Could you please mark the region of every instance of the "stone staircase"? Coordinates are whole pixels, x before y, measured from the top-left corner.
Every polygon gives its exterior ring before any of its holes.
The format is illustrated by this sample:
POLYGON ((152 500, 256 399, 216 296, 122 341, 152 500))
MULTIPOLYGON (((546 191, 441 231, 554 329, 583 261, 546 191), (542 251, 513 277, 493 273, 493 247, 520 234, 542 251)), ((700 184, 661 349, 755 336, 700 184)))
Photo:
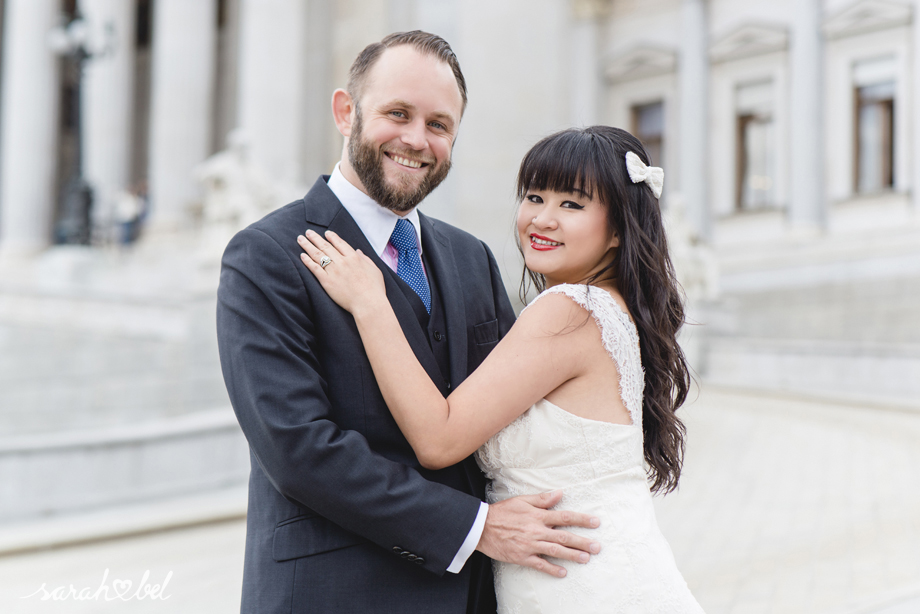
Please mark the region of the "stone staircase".
POLYGON ((920 274, 883 274, 871 276, 763 289, 724 292, 718 302, 702 307, 700 317, 706 323, 698 367, 705 381, 725 386, 792 393, 858 403, 920 409, 920 274))
POLYGON ((51 250, 36 260, 0 266, 0 522, 29 520, 230 487, 246 483, 249 466, 248 448, 228 401, 219 366, 215 328, 216 269, 200 269, 182 246, 117 255, 98 250, 51 250))

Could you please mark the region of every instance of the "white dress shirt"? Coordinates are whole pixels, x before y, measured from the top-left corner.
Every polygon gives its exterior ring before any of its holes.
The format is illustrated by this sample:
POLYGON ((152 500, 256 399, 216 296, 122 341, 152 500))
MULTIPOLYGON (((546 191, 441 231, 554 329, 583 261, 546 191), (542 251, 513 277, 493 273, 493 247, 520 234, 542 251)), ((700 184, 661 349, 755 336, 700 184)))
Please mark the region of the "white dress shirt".
MULTIPOLYGON (((388 242, 400 216, 376 203, 372 198, 348 181, 341 172, 337 163, 327 183, 330 189, 355 221, 376 253, 395 273, 397 269, 398 251, 388 242)), ((465 563, 476 548, 482 535, 489 506, 482 501, 476 519, 469 533, 447 569, 451 573, 459 573, 465 563)), ((416 231, 416 236, 420 257, 422 252, 421 230, 418 211, 414 208, 402 217, 412 223, 416 231)))

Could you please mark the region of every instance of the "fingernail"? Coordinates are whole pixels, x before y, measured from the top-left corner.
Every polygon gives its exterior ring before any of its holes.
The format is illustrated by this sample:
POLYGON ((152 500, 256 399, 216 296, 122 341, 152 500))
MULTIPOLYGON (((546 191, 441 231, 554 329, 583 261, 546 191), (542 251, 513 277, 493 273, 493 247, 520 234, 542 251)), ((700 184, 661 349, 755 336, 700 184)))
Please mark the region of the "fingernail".
POLYGON ((566 570, 563 568, 557 572, 559 577, 565 577, 566 574, 566 570))
POLYGON ((600 523, 600 519, 596 517, 592 517, 590 520, 590 525, 593 527, 598 527, 600 523))
POLYGON ((589 549, 591 553, 595 554, 599 553, 600 549, 600 544, 595 542, 590 544, 589 549))
POLYGON ((298 235, 297 240, 299 243, 305 240, 305 237, 302 235, 298 235))
POLYGON ((587 553, 583 553, 579 555, 579 561, 582 563, 586 563, 588 562, 590 557, 587 553))
POLYGON ((306 254, 301 254, 300 256, 303 261, 305 262, 307 261, 307 257, 306 254))

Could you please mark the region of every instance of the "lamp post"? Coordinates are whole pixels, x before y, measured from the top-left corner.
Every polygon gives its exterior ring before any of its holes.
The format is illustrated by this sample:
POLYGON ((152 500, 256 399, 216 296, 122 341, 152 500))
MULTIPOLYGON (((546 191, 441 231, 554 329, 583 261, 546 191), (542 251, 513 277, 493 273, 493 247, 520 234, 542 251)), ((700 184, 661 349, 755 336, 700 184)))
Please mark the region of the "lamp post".
POLYGON ((64 184, 60 205, 60 216, 54 230, 55 242, 61 244, 89 245, 91 237, 91 218, 93 203, 93 189, 83 176, 83 128, 82 95, 83 69, 88 60, 106 55, 111 51, 110 43, 114 33, 110 23, 105 30, 106 44, 98 53, 90 50, 90 35, 88 25, 78 10, 69 22, 49 32, 48 41, 49 47, 64 59, 65 75, 71 84, 69 107, 73 127, 74 155, 71 171, 64 184))

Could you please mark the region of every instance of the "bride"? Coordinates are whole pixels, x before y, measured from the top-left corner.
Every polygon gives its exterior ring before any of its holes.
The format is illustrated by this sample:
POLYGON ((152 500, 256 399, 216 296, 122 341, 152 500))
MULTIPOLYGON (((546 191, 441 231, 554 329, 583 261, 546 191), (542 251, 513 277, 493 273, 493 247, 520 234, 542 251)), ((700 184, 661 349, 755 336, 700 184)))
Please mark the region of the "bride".
POLYGON ((586 565, 547 557, 536 566, 566 579, 555 579, 530 567, 494 562, 499 613, 554 612, 681 613, 702 611, 686 586, 655 520, 651 492, 667 493, 678 487, 684 446, 684 426, 674 413, 686 397, 690 375, 675 335, 683 322, 683 306, 668 253, 658 202, 663 172, 651 166, 639 140, 617 127, 596 126, 559 132, 537 143, 526 155, 519 170, 517 230, 527 274, 540 293, 483 363, 445 400, 412 353, 386 297, 382 273, 372 261, 331 232, 298 237, 304 263, 338 304, 353 315, 385 401, 423 466, 434 469, 449 466, 476 452, 478 464, 492 481, 488 496, 490 504, 510 497, 563 489, 561 507, 601 517, 601 526, 590 535, 604 546, 586 565))

